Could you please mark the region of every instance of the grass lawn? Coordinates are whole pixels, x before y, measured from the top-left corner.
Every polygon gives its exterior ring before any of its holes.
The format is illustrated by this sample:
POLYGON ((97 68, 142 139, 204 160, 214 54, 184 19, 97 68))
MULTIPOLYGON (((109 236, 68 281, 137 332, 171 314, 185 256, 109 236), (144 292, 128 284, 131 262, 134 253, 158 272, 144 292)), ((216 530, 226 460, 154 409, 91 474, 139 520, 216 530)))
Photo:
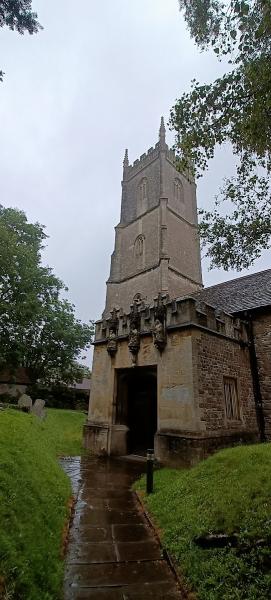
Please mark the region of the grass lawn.
POLYGON ((70 481, 57 463, 57 455, 77 455, 81 453, 82 426, 85 420, 84 414, 66 410, 47 409, 47 419, 40 421, 33 416, 11 409, 0 412, 0 598, 7 600, 57 600, 60 595, 64 567, 61 555, 62 532, 68 515, 68 501, 71 495, 70 481))
MULTIPOLYGON (((162 532, 163 542, 172 555, 176 558, 182 572, 196 593, 199 600, 267 600, 271 597, 271 444, 238 447, 221 451, 192 469, 180 471, 164 469, 155 472, 155 494, 143 498, 148 511, 153 517, 156 524, 162 532), (196 537, 217 533, 238 534, 238 545, 221 548, 202 549, 194 541, 196 537)), ((145 480, 135 483, 137 489, 144 495, 145 480)))

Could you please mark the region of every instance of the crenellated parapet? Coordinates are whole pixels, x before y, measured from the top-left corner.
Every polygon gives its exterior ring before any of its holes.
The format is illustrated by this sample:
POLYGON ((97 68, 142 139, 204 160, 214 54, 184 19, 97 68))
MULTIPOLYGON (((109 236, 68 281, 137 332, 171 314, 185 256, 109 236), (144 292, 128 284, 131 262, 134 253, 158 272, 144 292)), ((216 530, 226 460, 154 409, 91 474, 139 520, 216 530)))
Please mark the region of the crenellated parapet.
POLYGON ((117 342, 126 338, 131 341, 131 335, 140 336, 152 335, 156 346, 159 350, 163 350, 166 344, 166 337, 173 329, 197 328, 218 335, 227 337, 244 344, 248 342, 245 323, 239 319, 209 304, 197 301, 194 297, 184 297, 171 300, 167 295, 158 294, 151 305, 145 305, 143 301, 139 301, 131 305, 130 313, 125 313, 121 310, 113 310, 110 318, 96 321, 95 343, 109 342, 112 337, 112 321, 114 325, 114 338, 117 342), (135 312, 137 324, 135 328, 135 312))
MULTIPOLYGON (((131 165, 127 163, 125 165, 125 180, 128 181, 151 164, 155 160, 158 158, 161 150, 161 145, 159 141, 154 147, 149 148, 147 152, 142 154, 139 159, 136 159, 131 165)), ((165 143, 165 156, 172 166, 179 171, 178 166, 178 158, 175 153, 176 152, 165 143)), ((194 177, 191 171, 186 170, 182 172, 183 176, 190 182, 194 182, 194 177)))
POLYGON ((135 160, 132 164, 127 166, 125 170, 125 179, 128 180, 137 175, 140 171, 144 169, 155 160, 159 157, 160 143, 158 142, 155 146, 150 148, 147 152, 142 154, 139 159, 135 160))

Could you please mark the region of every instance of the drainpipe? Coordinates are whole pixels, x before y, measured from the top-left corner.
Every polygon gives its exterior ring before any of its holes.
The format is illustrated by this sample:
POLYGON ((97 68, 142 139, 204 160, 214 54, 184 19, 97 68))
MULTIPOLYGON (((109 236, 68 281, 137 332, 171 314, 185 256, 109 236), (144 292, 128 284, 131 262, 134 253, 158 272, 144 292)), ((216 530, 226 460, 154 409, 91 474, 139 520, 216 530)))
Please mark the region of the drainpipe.
POLYGON ((254 339, 253 322, 251 314, 246 314, 247 324, 247 329, 249 344, 249 349, 251 370, 253 383, 253 387, 255 403, 256 414, 260 437, 261 442, 266 442, 265 427, 265 421, 261 391, 259 376, 257 356, 256 351, 254 339))

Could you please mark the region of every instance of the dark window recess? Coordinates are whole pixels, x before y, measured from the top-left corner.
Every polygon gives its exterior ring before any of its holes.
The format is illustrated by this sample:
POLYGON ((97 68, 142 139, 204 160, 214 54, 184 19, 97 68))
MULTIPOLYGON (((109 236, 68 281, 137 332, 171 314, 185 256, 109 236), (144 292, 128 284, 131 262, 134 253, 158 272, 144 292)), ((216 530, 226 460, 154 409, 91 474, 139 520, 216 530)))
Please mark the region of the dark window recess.
POLYGON ((228 420, 240 420, 240 413, 238 397, 237 390, 237 383, 235 378, 225 377, 224 380, 224 392, 226 412, 226 416, 228 420))

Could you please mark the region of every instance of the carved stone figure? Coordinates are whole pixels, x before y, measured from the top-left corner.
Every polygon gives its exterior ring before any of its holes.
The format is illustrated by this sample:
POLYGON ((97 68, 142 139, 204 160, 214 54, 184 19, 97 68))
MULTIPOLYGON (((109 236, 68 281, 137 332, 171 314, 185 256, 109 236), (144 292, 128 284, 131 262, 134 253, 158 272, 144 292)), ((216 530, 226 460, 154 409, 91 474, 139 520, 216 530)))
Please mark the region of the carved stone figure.
POLYGON ((157 319, 156 319, 154 324, 153 333, 153 339, 154 345, 158 348, 159 352, 163 350, 166 344, 166 339, 164 327, 162 323, 157 319))
POLYGON ((116 309, 114 307, 111 312, 111 316, 109 320, 109 334, 107 346, 107 350, 108 354, 112 357, 114 357, 117 351, 117 336, 118 326, 119 322, 116 309))
POLYGON ((114 331, 110 331, 107 345, 107 351, 109 355, 113 357, 116 354, 117 350, 117 345, 116 334, 114 331))
POLYGON ((129 341, 128 346, 130 351, 132 355, 132 364, 135 366, 140 346, 140 316, 138 310, 138 305, 135 300, 131 308, 130 317, 130 326, 129 341))
POLYGON ((161 353, 165 347, 167 342, 166 333, 165 323, 166 313, 166 307, 164 306, 161 294, 159 294, 158 297, 157 306, 155 307, 154 314, 155 320, 153 330, 153 343, 161 353))

